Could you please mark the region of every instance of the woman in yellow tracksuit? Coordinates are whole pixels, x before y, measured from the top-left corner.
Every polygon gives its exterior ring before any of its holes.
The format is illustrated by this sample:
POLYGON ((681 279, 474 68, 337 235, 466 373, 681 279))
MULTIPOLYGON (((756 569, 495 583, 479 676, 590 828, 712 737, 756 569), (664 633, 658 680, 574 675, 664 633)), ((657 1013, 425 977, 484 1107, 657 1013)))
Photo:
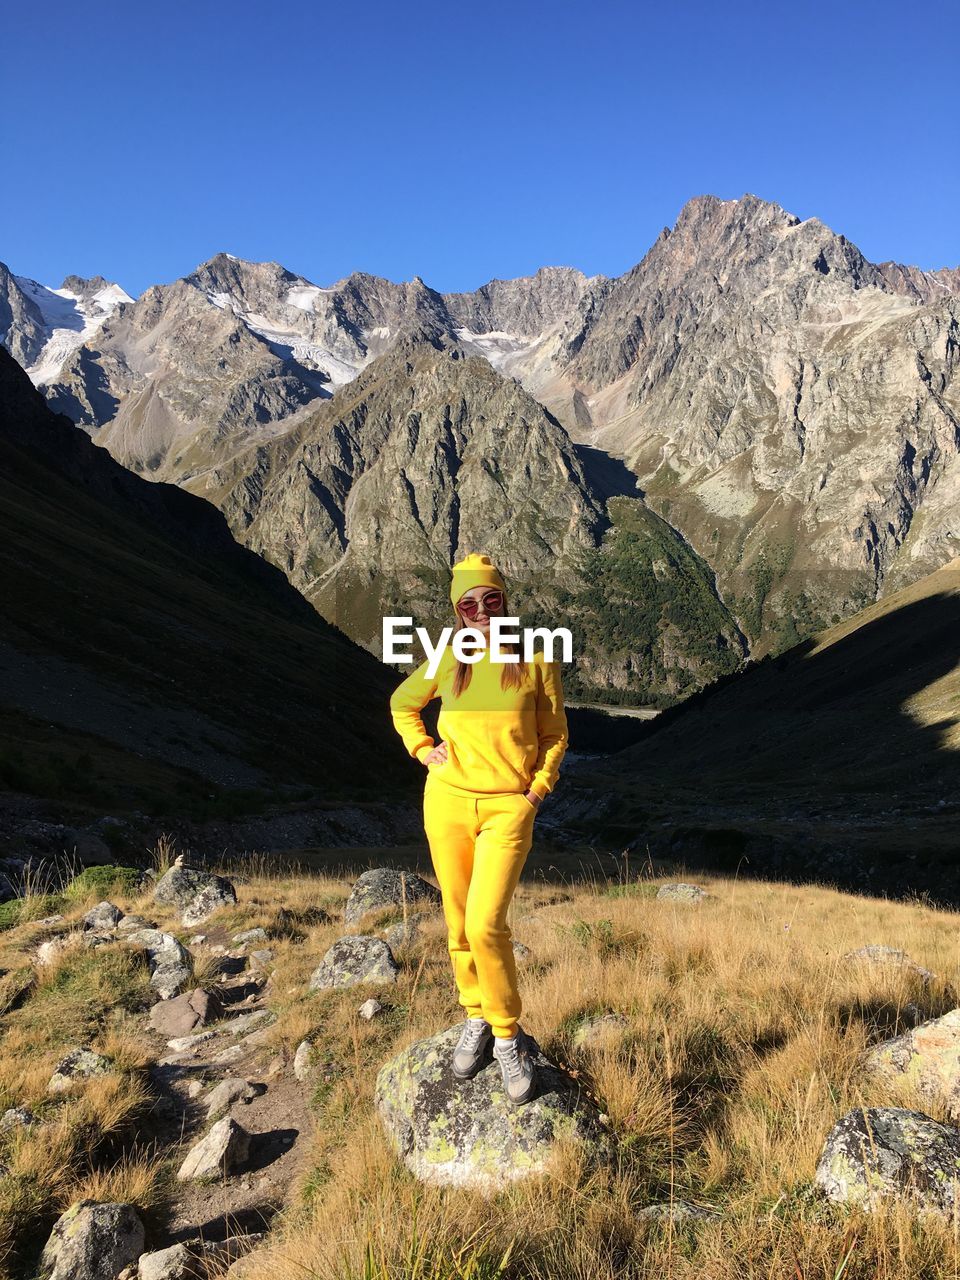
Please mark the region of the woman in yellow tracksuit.
MULTIPOLYGON (((534 1087, 536 1042, 519 1024, 521 1004, 507 911, 530 848, 537 807, 554 788, 568 739, 559 664, 536 654, 532 662, 493 663, 486 648, 476 663, 459 663, 450 644, 445 648, 434 677, 427 675, 427 660, 396 688, 390 700, 392 720, 409 754, 427 766, 423 806, 425 831, 441 893, 455 980, 467 1020, 452 1059, 457 1078, 471 1078, 482 1065, 484 1051, 491 1038, 511 1103, 529 1101, 534 1087), (420 718, 420 709, 438 694, 443 702, 437 726, 442 742, 435 744, 420 718)), ((472 554, 453 566, 450 596, 459 622, 489 636, 489 616, 508 615, 504 581, 487 555, 472 554)))

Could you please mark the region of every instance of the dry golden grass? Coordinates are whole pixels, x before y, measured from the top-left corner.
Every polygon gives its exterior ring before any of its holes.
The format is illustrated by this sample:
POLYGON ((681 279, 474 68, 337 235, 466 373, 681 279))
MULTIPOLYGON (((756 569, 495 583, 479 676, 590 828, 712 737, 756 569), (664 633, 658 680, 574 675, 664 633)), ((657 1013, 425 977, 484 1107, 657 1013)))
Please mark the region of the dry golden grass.
MULTIPOLYGON (((311 1100, 315 1129, 291 1204, 263 1247, 243 1265, 243 1280, 284 1280, 293 1274, 335 1280, 483 1280, 487 1277, 575 1280, 651 1277, 661 1280, 863 1280, 960 1276, 957 1228, 895 1204, 872 1216, 825 1206, 807 1194, 824 1139, 836 1120, 856 1105, 908 1105, 945 1119, 945 1107, 863 1078, 857 1060, 865 1047, 908 1027, 908 1003, 933 1018, 960 1003, 960 916, 921 905, 847 896, 829 889, 698 877, 712 896, 699 906, 654 901, 651 883, 521 883, 509 915, 515 936, 533 951, 520 973, 524 1023, 548 1053, 576 1065, 601 1102, 619 1139, 613 1164, 588 1170, 575 1147, 560 1148, 549 1172, 514 1184, 494 1196, 419 1184, 395 1157, 373 1107, 375 1076, 389 1056, 461 1018, 439 912, 402 951, 397 985, 310 993, 309 976, 343 928, 341 912, 351 881, 250 863, 237 879, 241 902, 217 920, 230 930, 263 925, 274 955, 271 1043, 288 1055, 307 1037, 334 1070, 316 1072, 311 1100), (927 986, 905 969, 846 963, 844 954, 870 942, 898 946, 939 977, 927 986), (645 1222, 636 1211, 672 1197, 715 1206, 723 1216, 694 1227, 645 1222), (592 1047, 573 1047, 578 1019, 610 1010, 627 1021, 592 1047), (368 1023, 356 1011, 372 993, 385 1010, 368 1023)), ((78 1195, 127 1199, 148 1211, 163 1201, 166 1156, 129 1146, 120 1163, 97 1160, 108 1137, 131 1133, 145 1100, 136 1004, 145 997, 146 971, 133 952, 101 948, 67 953, 38 975, 31 995, 0 1020, 0 1103, 38 1108, 45 1125, 0 1141, 12 1177, 0 1180, 0 1220, 40 1221, 78 1195), (56 1057, 81 1041, 107 1054, 118 1069, 54 1103, 44 1093, 56 1057)), ((30 958, 17 944, 31 934, 26 923, 5 940, 6 955, 21 968, 30 958)), ((143 912, 183 938, 174 913, 150 905, 143 912)), ((379 911, 356 930, 380 928, 403 912, 379 911)))
MULTIPOLYGON (((396 1160, 373 1110, 373 1090, 378 1067, 404 1046, 460 1019, 440 917, 406 951, 396 988, 306 994, 308 977, 342 925, 306 929, 306 941, 275 943, 276 1042, 291 1050, 308 1035, 344 1072, 316 1084, 317 1131, 307 1173, 280 1229, 244 1266, 244 1280, 279 1280, 293 1273, 342 1279, 541 1277, 545 1280, 655 1276, 657 1280, 810 1279, 957 1275, 960 1253, 954 1227, 894 1205, 878 1215, 851 1214, 819 1203, 807 1193, 824 1139, 836 1120, 857 1104, 911 1105, 944 1119, 944 1108, 863 1079, 856 1064, 864 1047, 910 1026, 903 1007, 914 1000, 928 1017, 955 1007, 960 968, 959 916, 924 906, 848 896, 825 889, 697 877, 713 894, 701 906, 656 902, 648 883, 615 890, 600 882, 565 886, 572 900, 550 904, 546 887, 522 882, 510 914, 514 932, 534 953, 520 972, 524 1022, 546 1051, 580 1067, 620 1137, 618 1157, 611 1168, 585 1171, 574 1149, 560 1154, 549 1174, 516 1183, 489 1199, 464 1190, 421 1186, 396 1160), (718 1220, 693 1227, 648 1224, 635 1216, 645 1204, 680 1197, 723 1210, 718 1220), (927 986, 904 970, 844 962, 843 954, 874 941, 900 947, 939 977, 927 986), (593 1048, 574 1050, 572 1035, 579 1017, 608 1010, 623 1012, 628 1025, 593 1048), (388 1009, 368 1024, 355 1012, 366 995, 376 993, 388 1009)), ((338 892, 336 882, 272 876, 268 900, 301 910, 338 892)))

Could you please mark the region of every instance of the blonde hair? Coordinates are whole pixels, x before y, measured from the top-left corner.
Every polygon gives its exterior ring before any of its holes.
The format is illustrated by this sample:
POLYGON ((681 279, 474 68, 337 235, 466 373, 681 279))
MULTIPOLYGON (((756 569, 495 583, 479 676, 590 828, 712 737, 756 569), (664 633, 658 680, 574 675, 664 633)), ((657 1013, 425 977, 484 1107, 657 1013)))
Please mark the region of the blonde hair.
MULTIPOLYGON (((506 689, 511 687, 520 688, 527 676, 529 664, 521 658, 516 662, 506 662, 502 664, 501 679, 501 688, 506 689)), ((453 696, 458 697, 469 684, 472 673, 472 664, 456 659, 456 663, 452 685, 453 696)), ((500 646, 503 651, 520 654, 520 644, 503 640, 500 646)), ((504 592, 504 614, 508 615, 506 594, 504 592)), ((453 634, 468 628, 461 624, 453 634)), ((462 623, 459 612, 456 612, 457 621, 462 623)))

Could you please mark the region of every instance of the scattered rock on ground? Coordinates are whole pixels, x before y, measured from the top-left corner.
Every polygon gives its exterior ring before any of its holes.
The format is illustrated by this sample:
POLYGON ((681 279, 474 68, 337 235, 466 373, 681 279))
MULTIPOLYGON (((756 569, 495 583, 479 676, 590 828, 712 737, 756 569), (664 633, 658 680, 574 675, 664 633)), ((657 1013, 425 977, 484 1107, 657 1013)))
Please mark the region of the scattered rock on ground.
POLYGON ((139 1257, 136 1275, 138 1280, 195 1280, 198 1271, 196 1254, 184 1244, 176 1244, 164 1249, 143 1254, 139 1257))
POLYGON ((100 1203, 90 1200, 81 1200, 69 1207, 56 1222, 43 1252, 40 1268, 41 1280, 113 1280, 122 1269, 135 1261, 143 1251, 145 1234, 143 1224, 133 1206, 125 1203, 100 1203))
POLYGON ((359 1015, 366 1020, 370 1020, 383 1010, 383 1006, 376 998, 371 997, 360 1006, 358 1011, 359 1015))
POLYGON ((701 901, 710 895, 701 886, 685 883, 675 883, 661 886, 657 891, 656 899, 666 901, 688 902, 692 903, 701 901))
POLYGON ((617 1038, 628 1024, 628 1020, 622 1013, 611 1011, 600 1015, 585 1017, 577 1025, 572 1035, 571 1042, 574 1048, 592 1047, 610 1043, 617 1038))
POLYGON ((155 928, 156 927, 143 916, 132 914, 128 914, 123 916, 115 928, 118 933, 134 932, 139 930, 155 928))
POLYGON ((841 1119, 828 1136, 815 1173, 815 1184, 832 1201, 858 1206, 872 1212, 888 1197, 908 1198, 920 1208, 952 1216, 958 1201, 956 1189, 960 1174, 960 1129, 944 1125, 917 1111, 901 1108, 856 1108, 841 1119))
POLYGON ((863 1065, 868 1074, 895 1081, 902 1081, 915 1086, 920 1097, 930 1101, 945 1099, 952 1119, 960 1118, 960 1009, 956 1009, 939 1018, 924 1022, 903 1034, 872 1047, 864 1054, 863 1065))
POLYGON ((441 905, 441 895, 437 888, 416 874, 408 871, 388 868, 373 868, 363 873, 353 885, 344 910, 344 922, 349 925, 355 925, 366 912, 381 907, 411 905, 415 903, 436 906, 441 905))
POLYGON ((350 935, 337 939, 328 950, 309 981, 310 990, 349 987, 365 982, 380 983, 396 983, 399 968, 387 943, 381 939, 371 935, 350 935))
POLYGON ((168 1000, 161 1001, 152 1006, 150 1013, 150 1023, 154 1030, 166 1037, 181 1037, 219 1018, 222 1013, 222 1005, 216 994, 197 988, 168 1000))
POLYGON ((156 929, 147 928, 129 932, 122 938, 126 944, 138 946, 146 952, 151 971, 150 985, 162 999, 171 999, 177 995, 192 977, 192 961, 190 954, 173 935, 156 929))
POLYGON ((846 963, 865 963, 905 970, 926 982, 935 981, 935 975, 927 969, 917 964, 901 949, 885 945, 871 944, 845 954, 843 958, 846 963))
POLYGON ((223 907, 237 904, 237 896, 233 885, 227 878, 186 866, 180 857, 174 864, 157 882, 154 889, 155 900, 166 905, 171 905, 180 911, 182 923, 189 928, 204 922, 223 907))
POLYGON ((295 1053, 293 1067, 295 1078, 301 1082, 308 1078, 313 1054, 313 1046, 308 1040, 304 1040, 299 1045, 295 1053))
POLYGON ((41 943, 36 950, 36 963, 41 966, 46 966, 53 963, 65 952, 82 944, 83 940, 82 935, 78 932, 69 932, 57 936, 41 943))
POLYGON ((207 1134, 192 1147, 177 1172, 177 1178, 181 1180, 195 1180, 229 1175, 249 1157, 250 1134, 228 1115, 214 1124, 207 1134))
POLYGON ((107 901, 102 901, 84 915, 83 924, 85 929, 101 932, 109 931, 115 928, 122 918, 123 914, 115 905, 107 901))
POLYGON ((111 1062, 105 1057, 85 1047, 81 1047, 69 1053, 57 1065, 46 1088, 48 1093, 60 1093, 69 1089, 77 1082, 110 1072, 113 1068, 111 1062))
POLYGON ((37 1122, 37 1118, 29 1108, 22 1106, 7 1109, 0 1118, 0 1132, 7 1132, 12 1130, 30 1126, 37 1122))
POLYGON ((205 1099, 208 1120, 217 1120, 228 1111, 231 1106, 238 1102, 246 1104, 266 1092, 266 1088, 262 1083, 237 1077, 228 1077, 215 1086, 205 1099))
POLYGON ((715 1220, 720 1216, 719 1211, 713 1208, 706 1208, 685 1200, 676 1200, 672 1202, 657 1203, 639 1210, 636 1216, 640 1219, 662 1221, 670 1220, 680 1221, 715 1220))
POLYGON ((261 927, 256 927, 241 932, 232 937, 232 943, 237 946, 244 945, 254 942, 268 941, 268 936, 266 930, 261 927))
POLYGON ((177 1037, 167 1041, 167 1047, 177 1053, 183 1053, 195 1050, 201 1045, 214 1038, 217 1033, 212 1030, 204 1030, 181 1037, 177 1037))

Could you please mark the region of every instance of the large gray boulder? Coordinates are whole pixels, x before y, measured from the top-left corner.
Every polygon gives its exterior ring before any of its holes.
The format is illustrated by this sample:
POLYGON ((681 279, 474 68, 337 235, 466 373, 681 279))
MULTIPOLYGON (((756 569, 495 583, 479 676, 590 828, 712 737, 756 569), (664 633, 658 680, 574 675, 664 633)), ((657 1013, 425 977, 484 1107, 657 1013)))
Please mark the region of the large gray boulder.
POLYGON ((960 1201, 956 1193, 960 1174, 960 1129, 944 1125, 919 1112, 901 1108, 858 1108, 844 1116, 829 1134, 816 1169, 814 1183, 828 1199, 874 1211, 890 1198, 910 1199, 920 1209, 952 1217, 960 1201))
POLYGON ((309 985, 310 990, 350 987, 364 983, 396 983, 399 968, 388 945, 384 940, 371 935, 349 935, 336 940, 326 953, 311 977, 309 985))
POLYGON ((187 927, 193 927, 205 921, 222 908, 236 904, 237 896, 233 885, 227 878, 186 866, 179 858, 157 882, 154 891, 154 899, 160 903, 173 906, 181 913, 181 921, 187 927))
POLYGON ((386 906, 401 906, 405 903, 412 910, 417 906, 440 906, 442 896, 437 888, 414 873, 390 868, 374 868, 363 873, 353 885, 344 910, 344 922, 348 925, 355 925, 366 912, 386 906))
POLYGON ((137 1260, 144 1247, 144 1227, 134 1207, 123 1203, 101 1203, 90 1200, 81 1200, 69 1207, 56 1222, 43 1252, 39 1273, 41 1280, 113 1280, 123 1269, 137 1260))
POLYGON ((874 1046, 864 1054, 863 1063, 866 1074, 895 1083, 904 1083, 915 1087, 919 1096, 926 1101, 946 1101, 951 1118, 960 1118, 960 1009, 955 1009, 943 1016, 920 1024, 905 1033, 874 1046))
POLYGON ((598 1108, 573 1078, 555 1066, 538 1048, 535 1054, 538 1070, 537 1094, 528 1102, 514 1109, 504 1094, 499 1066, 491 1057, 472 1080, 458 1080, 452 1073, 452 1053, 463 1027, 460 1023, 412 1045, 384 1064, 377 1076, 374 1100, 388 1136, 409 1170, 423 1182, 474 1188, 488 1194, 513 1181, 545 1170, 558 1144, 568 1138, 584 1147, 589 1162, 607 1160, 612 1154, 612 1141, 598 1108))

